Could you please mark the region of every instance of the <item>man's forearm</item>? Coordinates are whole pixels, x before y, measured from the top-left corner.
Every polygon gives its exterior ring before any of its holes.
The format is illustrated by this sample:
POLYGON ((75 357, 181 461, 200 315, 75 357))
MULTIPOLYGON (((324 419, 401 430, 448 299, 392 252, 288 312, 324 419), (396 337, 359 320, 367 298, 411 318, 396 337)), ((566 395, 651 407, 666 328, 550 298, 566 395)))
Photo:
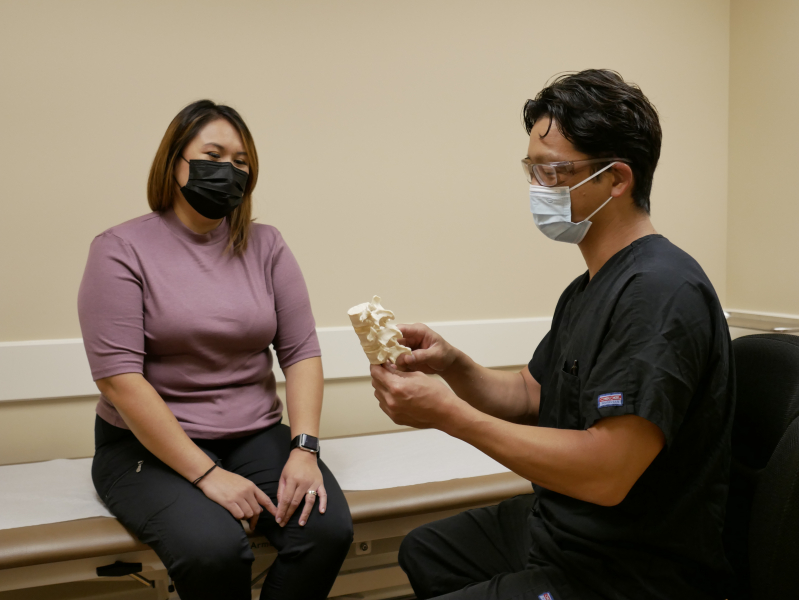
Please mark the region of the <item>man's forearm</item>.
POLYGON ((629 489, 626 482, 637 479, 639 472, 625 478, 623 456, 609 454, 603 444, 602 436, 591 430, 565 430, 510 423, 483 413, 470 407, 463 405, 441 425, 443 431, 474 446, 524 478, 545 488, 571 497, 601 505, 610 506, 620 502, 629 489))
POLYGON ((478 364, 460 350, 456 350, 456 361, 441 375, 456 394, 479 411, 506 421, 531 423, 535 421, 537 411, 531 404, 524 380, 520 373, 516 373, 489 369, 478 364))

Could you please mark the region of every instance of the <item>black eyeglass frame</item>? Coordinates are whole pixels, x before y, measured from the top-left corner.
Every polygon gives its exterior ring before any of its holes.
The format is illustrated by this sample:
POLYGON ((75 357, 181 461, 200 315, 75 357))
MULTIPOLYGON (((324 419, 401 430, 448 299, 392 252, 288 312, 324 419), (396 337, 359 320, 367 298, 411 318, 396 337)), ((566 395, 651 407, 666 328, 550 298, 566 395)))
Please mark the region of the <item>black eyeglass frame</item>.
POLYGON ((528 182, 532 184, 534 178, 542 187, 556 187, 563 183, 564 180, 575 172, 575 165, 579 164, 584 165, 588 165, 603 162, 621 162, 626 164, 630 164, 629 160, 621 158, 607 158, 585 159, 573 161, 564 161, 548 163, 533 163, 529 157, 526 157, 521 160, 522 167, 528 182))

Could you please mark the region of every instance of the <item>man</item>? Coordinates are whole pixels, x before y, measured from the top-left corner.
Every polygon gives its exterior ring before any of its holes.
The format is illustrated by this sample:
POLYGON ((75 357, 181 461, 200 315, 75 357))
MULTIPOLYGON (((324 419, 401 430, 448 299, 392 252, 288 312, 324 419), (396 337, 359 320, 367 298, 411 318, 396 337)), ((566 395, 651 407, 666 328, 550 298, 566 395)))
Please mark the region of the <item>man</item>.
POLYGON ((531 209, 537 227, 551 239, 577 244, 589 269, 569 285, 556 306, 551 329, 521 374, 495 371, 480 366, 424 325, 401 326, 405 343, 414 350, 392 365, 372 366, 373 387, 382 409, 397 423, 421 428, 434 427, 470 443, 531 482, 535 492, 423 526, 407 535, 398 557, 418 597, 457 600, 723 599, 729 568, 722 547, 722 530, 727 491, 734 389, 731 345, 724 315, 711 283, 695 260, 655 232, 649 216, 649 195, 662 141, 657 113, 641 91, 610 70, 589 70, 558 78, 524 106, 524 119, 530 140, 523 166, 530 182, 531 209), (425 374, 439 373, 452 389, 425 374))

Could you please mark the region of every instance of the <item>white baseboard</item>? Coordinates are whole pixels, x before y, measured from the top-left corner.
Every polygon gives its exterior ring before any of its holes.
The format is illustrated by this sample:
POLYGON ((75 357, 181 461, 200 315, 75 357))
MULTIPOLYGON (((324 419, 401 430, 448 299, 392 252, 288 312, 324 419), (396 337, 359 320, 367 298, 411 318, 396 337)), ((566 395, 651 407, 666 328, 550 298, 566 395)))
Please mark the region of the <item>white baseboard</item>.
MULTIPOLYGON (((0 342, 0 402, 95 395, 99 392, 93 382, 81 337, 72 339, 0 342)), ((488 367, 500 367, 526 364, 530 360, 537 345, 548 331, 552 320, 548 317, 532 318, 441 322, 428 324, 452 344, 461 349, 479 363, 488 367)), ((323 366, 326 380, 369 376, 369 364, 351 326, 321 328, 317 330, 322 351, 323 366)), ((277 381, 284 381, 282 371, 275 369, 277 381)))

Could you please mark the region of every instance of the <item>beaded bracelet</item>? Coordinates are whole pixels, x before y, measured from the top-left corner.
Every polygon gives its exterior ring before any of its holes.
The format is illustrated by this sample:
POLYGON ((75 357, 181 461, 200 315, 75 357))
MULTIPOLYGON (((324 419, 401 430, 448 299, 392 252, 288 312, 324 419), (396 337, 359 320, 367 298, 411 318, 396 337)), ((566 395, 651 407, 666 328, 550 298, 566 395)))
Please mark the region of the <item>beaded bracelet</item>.
POLYGON ((211 468, 202 475, 196 479, 192 482, 192 485, 197 486, 198 483, 212 471, 219 465, 215 463, 211 468))

